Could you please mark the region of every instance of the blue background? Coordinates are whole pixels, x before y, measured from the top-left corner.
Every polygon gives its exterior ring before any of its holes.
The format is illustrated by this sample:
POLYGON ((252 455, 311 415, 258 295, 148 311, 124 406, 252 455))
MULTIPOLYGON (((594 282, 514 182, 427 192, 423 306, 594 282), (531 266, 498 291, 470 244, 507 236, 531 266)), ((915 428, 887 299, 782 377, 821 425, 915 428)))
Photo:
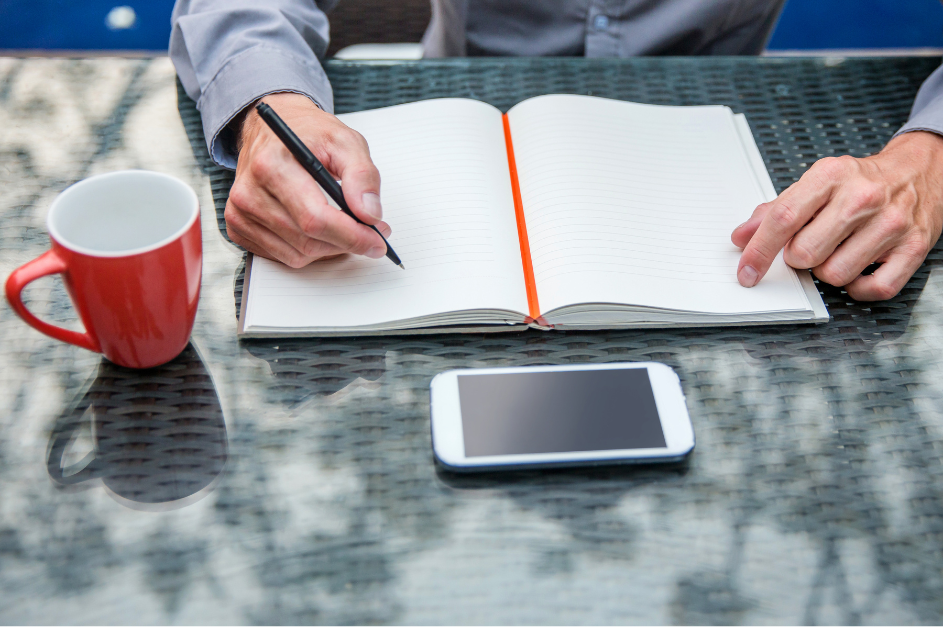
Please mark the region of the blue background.
MULTIPOLYGON (((0 0, 0 49, 64 49, 68 50, 111 49, 165 51, 167 46, 173 0, 0 0), (129 5, 137 12, 137 23, 129 30, 112 31, 105 26, 105 15, 116 5, 129 5)), ((915 47, 941 47, 944 10, 939 0, 789 0, 770 44, 769 49, 880 48, 915 47)))

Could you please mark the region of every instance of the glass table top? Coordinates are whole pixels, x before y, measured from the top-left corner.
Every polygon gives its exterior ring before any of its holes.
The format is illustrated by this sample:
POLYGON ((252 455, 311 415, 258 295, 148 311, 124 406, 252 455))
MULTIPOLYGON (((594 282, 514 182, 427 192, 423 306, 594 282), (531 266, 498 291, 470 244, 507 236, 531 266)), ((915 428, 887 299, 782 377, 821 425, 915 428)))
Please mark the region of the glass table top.
MULTIPOLYGON (((940 243, 900 296, 880 304, 855 303, 836 288, 820 286, 833 319, 828 324, 706 329, 237 341, 235 331, 244 255, 219 231, 217 214, 231 176, 208 164, 192 105, 181 104, 169 59, 0 59, 0 267, 4 276, 48 248, 44 217, 52 199, 69 184, 93 174, 128 168, 154 169, 179 177, 197 190, 203 211, 204 273, 200 307, 190 347, 166 367, 137 372, 114 366, 97 355, 56 342, 27 327, 3 301, 0 313, 0 621, 7 623, 678 623, 941 623, 942 593, 942 280, 940 243), (436 469, 430 447, 428 385, 434 374, 451 368, 649 360, 667 363, 681 376, 696 434, 697 447, 688 464, 456 476, 436 469)), ((505 108, 527 91, 567 91, 592 82, 599 95, 637 94, 641 101, 692 101, 713 93, 747 113, 778 189, 790 183, 817 157, 836 149, 862 154, 885 141, 907 109, 919 82, 940 60, 646 60, 609 64, 548 60, 377 65, 329 64, 340 111, 442 94, 483 97, 505 108), (838 136, 818 124, 832 114, 821 86, 832 81, 838 94, 872 103, 849 104, 838 136)), ((28 305, 46 320, 79 328, 60 279, 50 277, 27 288, 28 305)))

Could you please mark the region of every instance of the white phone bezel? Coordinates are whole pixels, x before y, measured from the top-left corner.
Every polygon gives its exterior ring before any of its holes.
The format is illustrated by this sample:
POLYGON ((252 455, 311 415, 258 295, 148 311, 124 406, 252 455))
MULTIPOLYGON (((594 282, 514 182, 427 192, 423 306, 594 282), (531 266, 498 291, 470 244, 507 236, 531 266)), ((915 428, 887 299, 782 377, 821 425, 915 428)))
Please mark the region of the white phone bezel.
POLYGON ((430 385, 431 401, 431 427, 433 448, 436 459, 446 467, 458 470, 469 470, 508 466, 541 465, 563 465, 625 461, 670 461, 684 458, 694 447, 694 434, 678 375, 669 367, 659 362, 520 367, 454 370, 441 373, 434 377, 430 385), (458 384, 458 376, 468 376, 537 372, 636 369, 647 369, 667 446, 663 448, 632 449, 465 457, 458 384))

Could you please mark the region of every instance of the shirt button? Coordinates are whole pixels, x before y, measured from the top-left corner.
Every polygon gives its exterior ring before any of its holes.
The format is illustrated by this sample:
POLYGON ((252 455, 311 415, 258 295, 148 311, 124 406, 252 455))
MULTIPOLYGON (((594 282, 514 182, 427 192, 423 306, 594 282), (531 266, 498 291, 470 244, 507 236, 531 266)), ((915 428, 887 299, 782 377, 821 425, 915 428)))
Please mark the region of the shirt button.
POLYGON ((609 25, 609 20, 608 16, 604 15, 597 15, 593 21, 594 28, 597 30, 602 30, 606 29, 609 25))

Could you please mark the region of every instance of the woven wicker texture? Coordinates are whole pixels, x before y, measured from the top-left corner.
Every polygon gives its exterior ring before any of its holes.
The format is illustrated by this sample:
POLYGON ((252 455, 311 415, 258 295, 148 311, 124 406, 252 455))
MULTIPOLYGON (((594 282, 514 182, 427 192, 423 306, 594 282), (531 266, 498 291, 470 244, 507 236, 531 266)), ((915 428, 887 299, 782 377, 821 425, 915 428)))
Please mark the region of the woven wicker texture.
MULTIPOLYGON (((671 621, 734 623, 758 604, 744 591, 742 556, 746 530, 758 518, 772 518, 780 529, 817 538, 817 586, 795 618, 815 623, 832 593, 841 596, 839 622, 868 621, 877 600, 855 601, 849 594, 839 547, 851 537, 865 537, 870 566, 881 574, 875 589, 899 588, 921 620, 941 620, 941 433, 940 335, 928 330, 939 324, 941 243, 898 296, 884 303, 854 303, 841 289, 819 285, 832 317, 830 324, 698 330, 512 334, 373 339, 247 341, 243 347, 267 363, 274 378, 267 397, 300 414, 319 408, 318 452, 342 466, 353 463, 367 478, 372 505, 418 534, 436 537, 452 504, 479 489, 506 494, 518 507, 562 524, 571 536, 565 547, 550 548, 535 567, 539 573, 567 572, 579 553, 619 560, 638 553, 632 525, 614 514, 617 502, 643 485, 670 510, 721 500, 729 510, 731 526, 721 541, 724 567, 691 573, 674 584, 671 621), (699 442, 691 466, 677 470, 599 470, 477 478, 440 476, 430 482, 427 387, 432 376, 447 368, 657 360, 676 368, 683 380, 699 442), (881 482, 889 455, 901 455, 901 488, 908 496, 907 531, 892 528, 881 482), (703 475, 706 465, 732 459, 730 468, 703 475), (442 481, 460 492, 442 493, 442 481), (333 395, 327 407, 316 399, 333 395)), ((525 98, 546 93, 578 93, 657 104, 725 104, 747 115, 778 192, 791 184, 819 157, 844 154, 863 156, 877 152, 906 118, 918 86, 940 61, 935 59, 797 60, 703 58, 608 60, 456 60, 393 65, 328 62, 338 113, 437 97, 466 97, 484 100, 504 110, 525 98)), ((271 573, 275 580, 289 586, 311 577, 350 578, 368 590, 394 576, 360 552, 339 548, 347 566, 323 564, 312 571, 271 573)), ((223 232, 222 209, 233 175, 206 163, 197 115, 184 97, 180 106, 184 121, 208 171, 223 232)), ((514 532, 499 526, 481 555, 461 553, 484 573, 514 532)), ((529 621, 569 620, 531 608, 532 612, 486 614, 529 621)), ((297 431, 269 439, 268 446, 292 446, 297 431)), ((355 620, 389 619, 389 608, 376 616, 365 609, 355 620)), ((463 594, 461 587, 436 592, 455 602, 463 594)), ((451 616, 444 600, 430 616, 451 616)), ((242 268, 235 282, 237 304, 242 289, 242 268)), ((623 582, 630 586, 646 575, 635 573, 623 582)), ((585 603, 593 605, 594 591, 584 588, 585 603)), ((759 587, 779 595, 770 582, 759 587)), ((301 607, 291 620, 305 620, 301 607)))
POLYGON ((419 42, 430 20, 431 8, 429 0, 341 0, 330 13, 330 41, 327 53, 330 57, 341 49, 350 45, 366 43, 410 43, 419 42))
MULTIPOLYGON (((940 243, 901 294, 886 303, 855 303, 839 289, 820 286, 833 317, 829 324, 735 328, 248 341, 235 339, 236 304, 242 288, 242 252, 227 242, 220 218, 233 175, 210 164, 194 103, 174 92, 174 70, 168 59, 0 59, 0 264, 7 273, 48 249, 44 213, 57 192, 94 173, 133 167, 165 170, 195 187, 203 209, 204 274, 192 350, 159 370, 136 372, 109 366, 101 357, 35 333, 0 302, 0 609, 2 622, 57 624, 377 624, 772 624, 827 623, 941 624, 942 615, 942 257, 940 243), (449 368, 657 360, 672 366, 682 379, 698 445, 685 466, 590 469, 457 478, 437 471, 431 457, 428 388, 433 375, 449 368)), ((820 155, 876 152, 905 118, 918 85, 939 59, 796 60, 706 58, 611 61, 478 59, 398 64, 326 64, 342 112, 437 96, 477 97, 505 108, 524 98, 546 92, 575 92, 669 104, 725 103, 747 114, 778 189, 791 184, 820 155)), ((30 308, 47 321, 75 326, 75 314, 61 281, 44 278, 26 291, 30 308)))
MULTIPOLYGON (((329 62, 326 67, 334 89, 336 114, 357 111, 431 98, 466 97, 488 102, 504 111, 524 99, 547 93, 584 94, 650 104, 679 105, 723 104, 747 116, 778 193, 797 180, 811 164, 822 157, 848 154, 860 157, 878 152, 907 118, 917 88, 938 63, 938 59, 857 59, 834 63, 814 60, 780 59, 644 58, 627 60, 545 59, 423 61, 419 63, 379 64, 329 62)), ((178 89, 180 111, 196 154, 209 171, 221 232, 226 233, 223 212, 233 174, 208 162, 201 138, 199 115, 182 90, 178 89)), ((844 300, 844 293, 826 287, 823 297, 844 300)), ((940 259, 941 242, 928 260, 940 259)), ((237 304, 242 292, 237 284, 237 304)))
POLYGON ((221 472, 226 460, 226 431, 222 409, 209 373, 194 348, 189 345, 183 353, 169 363, 149 370, 145 373, 103 362, 85 395, 58 420, 52 431, 47 458, 47 468, 52 479, 61 486, 72 486, 93 479, 101 479, 111 492, 133 504, 173 507, 185 505, 188 499, 211 485, 221 472), (71 467, 63 467, 62 457, 83 426, 95 434, 95 452, 71 467))

